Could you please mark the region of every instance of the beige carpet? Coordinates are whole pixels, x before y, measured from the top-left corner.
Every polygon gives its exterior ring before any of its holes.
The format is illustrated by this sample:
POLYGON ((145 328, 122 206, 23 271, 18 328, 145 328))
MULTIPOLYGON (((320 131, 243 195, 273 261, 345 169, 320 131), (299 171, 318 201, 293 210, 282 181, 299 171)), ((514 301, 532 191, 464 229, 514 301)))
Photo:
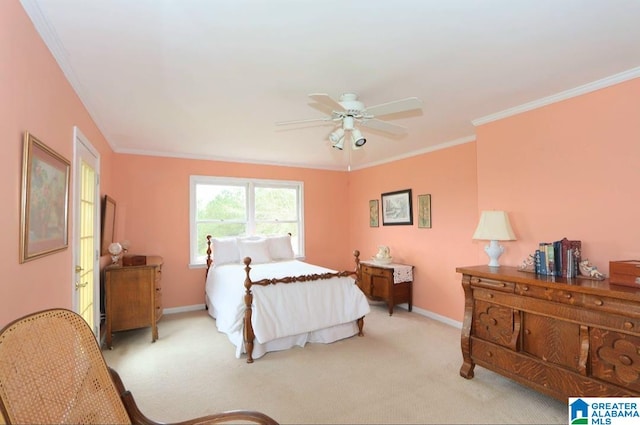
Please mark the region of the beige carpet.
POLYGON ((249 409, 262 411, 285 424, 567 424, 568 412, 566 404, 536 392, 478 366, 474 380, 466 380, 458 375, 462 363, 459 329, 398 308, 390 318, 384 305, 372 303, 372 312, 365 318, 365 336, 351 338, 327 345, 313 344, 281 352, 270 353, 251 364, 235 357, 234 348, 225 336, 217 332, 214 320, 204 311, 165 315, 159 325, 160 340, 152 344, 150 330, 146 329, 117 333, 114 337, 114 349, 104 351, 108 364, 119 372, 126 387, 132 391, 141 409, 154 420, 175 421, 231 409, 249 409))

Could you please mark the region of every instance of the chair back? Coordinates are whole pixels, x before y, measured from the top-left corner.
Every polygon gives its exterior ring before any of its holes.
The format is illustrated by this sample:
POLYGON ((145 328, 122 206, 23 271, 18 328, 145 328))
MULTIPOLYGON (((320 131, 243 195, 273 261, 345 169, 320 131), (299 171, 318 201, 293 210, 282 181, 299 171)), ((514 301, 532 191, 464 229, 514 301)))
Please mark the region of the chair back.
POLYGON ((6 423, 71 424, 118 424, 131 423, 128 414, 112 380, 96 339, 90 328, 80 315, 65 309, 51 309, 26 316, 11 323, 0 331, 0 413, 6 423))

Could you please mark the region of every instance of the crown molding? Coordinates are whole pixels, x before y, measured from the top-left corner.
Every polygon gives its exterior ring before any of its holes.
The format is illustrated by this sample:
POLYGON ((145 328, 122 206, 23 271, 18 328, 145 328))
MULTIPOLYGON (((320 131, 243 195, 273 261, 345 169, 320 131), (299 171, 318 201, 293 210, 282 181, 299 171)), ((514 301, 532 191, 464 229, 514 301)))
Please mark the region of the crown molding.
POLYGON ((538 108, 575 97, 640 77, 640 66, 593 82, 546 97, 492 114, 473 120, 472 125, 477 126, 482 125, 490 122, 505 118, 538 108))
POLYGON ((476 140, 476 135, 469 135, 449 141, 425 148, 386 158, 383 160, 371 162, 364 164, 350 166, 352 171, 368 168, 416 156, 440 150, 459 145, 477 141, 476 140))

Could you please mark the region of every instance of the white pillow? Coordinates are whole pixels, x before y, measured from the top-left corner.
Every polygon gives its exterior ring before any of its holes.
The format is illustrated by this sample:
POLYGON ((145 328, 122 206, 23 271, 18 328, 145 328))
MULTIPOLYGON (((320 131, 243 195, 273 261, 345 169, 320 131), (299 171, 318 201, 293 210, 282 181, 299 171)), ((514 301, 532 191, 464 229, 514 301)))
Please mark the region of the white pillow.
POLYGON ((218 266, 226 264, 236 263, 240 263, 240 259, 241 259, 236 238, 221 238, 223 239, 213 238, 212 243, 213 257, 214 265, 218 266))
POLYGON ((294 259, 294 253, 292 248, 291 239, 291 235, 284 235, 282 236, 275 236, 267 238, 267 240, 271 257, 274 261, 281 260, 290 260, 294 259))
POLYGON ((271 257, 269 251, 268 244, 266 239, 250 240, 252 239, 239 239, 237 242, 240 253, 240 258, 251 257, 251 263, 256 264, 267 263, 271 261, 271 257))

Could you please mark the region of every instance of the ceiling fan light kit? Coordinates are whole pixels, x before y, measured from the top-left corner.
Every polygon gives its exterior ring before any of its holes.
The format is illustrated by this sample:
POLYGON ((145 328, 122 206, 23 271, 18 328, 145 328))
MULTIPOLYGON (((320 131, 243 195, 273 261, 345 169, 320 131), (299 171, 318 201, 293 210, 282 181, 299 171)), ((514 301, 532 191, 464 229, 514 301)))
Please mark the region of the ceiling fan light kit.
POLYGON ((338 128, 329 135, 329 139, 335 148, 341 149, 343 148, 344 138, 344 131, 342 128, 338 128))
POLYGON ((366 144, 366 140, 358 129, 354 129, 351 133, 352 134, 353 144, 353 149, 360 149, 366 144))
POLYGON ((367 127, 394 135, 402 135, 407 133, 406 128, 377 119, 376 117, 408 111, 422 109, 422 103, 418 98, 414 97, 399 100, 377 105, 366 108, 355 93, 345 93, 340 97, 340 101, 336 101, 327 94, 316 93, 308 95, 311 99, 331 109, 331 116, 322 118, 280 122, 275 125, 296 124, 317 121, 329 121, 340 122, 340 126, 329 135, 329 140, 334 148, 342 150, 344 145, 345 132, 350 132, 352 140, 352 149, 361 149, 367 141, 355 124, 367 127))

